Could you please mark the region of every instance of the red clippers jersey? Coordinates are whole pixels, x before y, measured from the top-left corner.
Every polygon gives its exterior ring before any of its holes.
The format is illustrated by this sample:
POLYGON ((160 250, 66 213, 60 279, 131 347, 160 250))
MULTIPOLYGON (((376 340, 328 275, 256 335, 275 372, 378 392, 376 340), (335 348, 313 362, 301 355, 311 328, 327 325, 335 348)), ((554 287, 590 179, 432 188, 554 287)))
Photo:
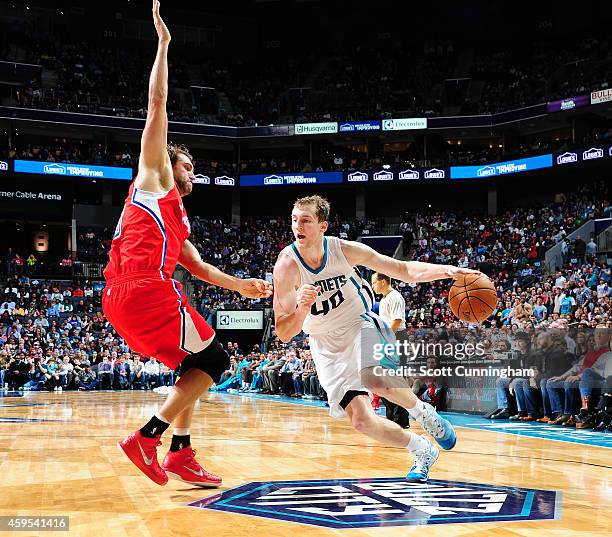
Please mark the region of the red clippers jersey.
POLYGON ((184 242, 190 235, 190 224, 179 193, 175 185, 169 192, 150 192, 139 189, 132 183, 121 215, 115 231, 109 256, 109 262, 104 271, 104 276, 107 281, 136 272, 159 272, 161 279, 168 279, 172 277, 184 242))

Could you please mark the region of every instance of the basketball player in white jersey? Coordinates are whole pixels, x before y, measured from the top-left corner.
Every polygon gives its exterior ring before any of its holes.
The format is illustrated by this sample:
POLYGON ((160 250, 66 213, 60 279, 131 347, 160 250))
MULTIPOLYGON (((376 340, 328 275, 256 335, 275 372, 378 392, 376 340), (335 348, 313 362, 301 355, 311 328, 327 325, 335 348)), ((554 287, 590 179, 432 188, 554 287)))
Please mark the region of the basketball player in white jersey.
POLYGON ((445 449, 452 449, 456 442, 455 433, 450 423, 436 413, 432 406, 417 399, 407 385, 401 388, 392 387, 386 378, 372 374, 372 362, 367 363, 374 341, 393 341, 393 334, 387 324, 372 312, 373 294, 368 282, 362 278, 356 266, 364 266, 406 282, 425 282, 478 272, 445 265, 400 261, 380 254, 364 244, 325 236, 330 210, 328 201, 318 195, 296 200, 292 213, 292 231, 296 240, 281 251, 274 268, 274 308, 276 332, 281 341, 288 342, 303 330, 309 334, 310 347, 320 382, 327 393, 331 415, 338 418, 347 415, 355 429, 389 446, 406 448, 415 455, 415 462, 405 478, 411 481, 427 481, 431 465, 437 460, 440 450, 424 436, 418 436, 375 414, 370 404, 368 392, 374 392, 406 408, 414 419, 445 449))

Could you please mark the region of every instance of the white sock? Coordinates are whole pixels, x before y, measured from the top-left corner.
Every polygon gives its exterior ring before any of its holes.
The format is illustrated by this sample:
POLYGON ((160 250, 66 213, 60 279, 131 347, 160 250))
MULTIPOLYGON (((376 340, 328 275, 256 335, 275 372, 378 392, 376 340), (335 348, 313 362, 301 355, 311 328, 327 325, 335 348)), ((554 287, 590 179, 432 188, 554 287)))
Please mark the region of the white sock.
POLYGON ((156 413, 155 416, 156 418, 165 423, 169 424, 170 422, 169 420, 164 417, 161 413, 156 413))
POLYGON ((413 408, 407 409, 412 418, 416 420, 420 418, 422 415, 425 409, 424 403, 419 399, 417 398, 415 406, 413 408))
POLYGON ((414 452, 425 449, 429 447, 429 442, 423 437, 413 433, 409 436, 411 436, 409 444, 405 447, 410 451, 414 453, 414 452))
POLYGON ((190 435, 190 429, 188 428, 174 428, 173 430, 173 434, 176 436, 185 436, 190 435))

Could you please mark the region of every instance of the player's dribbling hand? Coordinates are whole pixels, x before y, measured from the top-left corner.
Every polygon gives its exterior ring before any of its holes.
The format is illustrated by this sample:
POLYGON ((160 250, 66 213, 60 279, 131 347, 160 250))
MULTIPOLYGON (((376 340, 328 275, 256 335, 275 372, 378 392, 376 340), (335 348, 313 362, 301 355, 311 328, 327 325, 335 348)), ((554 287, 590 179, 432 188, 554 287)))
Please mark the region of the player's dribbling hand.
POLYGON ((320 287, 307 284, 305 284, 298 288, 296 295, 296 300, 298 309, 302 309, 309 310, 312 305, 316 300, 317 297, 321 290, 320 287))
POLYGON ((169 43, 171 39, 170 33, 166 25, 160 15, 160 4, 159 0, 153 0, 153 18, 158 37, 159 43, 169 43))
POLYGON ((482 273, 478 270, 463 268, 450 266, 447 271, 448 277, 450 278, 457 279, 461 276, 474 275, 481 275, 482 273))
POLYGON ((243 297, 252 299, 267 298, 271 296, 273 291, 272 284, 262 279, 251 278, 242 280, 238 291, 243 297))

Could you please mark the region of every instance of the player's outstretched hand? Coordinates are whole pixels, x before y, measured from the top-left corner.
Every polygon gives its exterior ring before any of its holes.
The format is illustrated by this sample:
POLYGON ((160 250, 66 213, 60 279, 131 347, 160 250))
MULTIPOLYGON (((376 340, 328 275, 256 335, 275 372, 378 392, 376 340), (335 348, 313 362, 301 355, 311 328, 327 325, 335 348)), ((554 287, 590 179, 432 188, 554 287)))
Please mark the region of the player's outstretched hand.
POLYGON ((450 278, 457 279, 461 276, 474 275, 482 275, 482 273, 478 270, 464 268, 456 267, 448 267, 448 277, 450 278))
POLYGON ((166 25, 160 15, 160 0, 153 0, 153 18, 158 37, 159 43, 169 43, 171 39, 170 33, 166 25))
POLYGON ((296 299, 298 308, 307 309, 309 310, 312 305, 316 300, 317 297, 320 292, 320 287, 316 287, 309 284, 305 284, 300 286, 296 293, 296 299))
POLYGON ((267 298, 271 296, 273 291, 272 284, 262 279, 250 278, 242 280, 238 291, 243 297, 252 299, 267 298))

